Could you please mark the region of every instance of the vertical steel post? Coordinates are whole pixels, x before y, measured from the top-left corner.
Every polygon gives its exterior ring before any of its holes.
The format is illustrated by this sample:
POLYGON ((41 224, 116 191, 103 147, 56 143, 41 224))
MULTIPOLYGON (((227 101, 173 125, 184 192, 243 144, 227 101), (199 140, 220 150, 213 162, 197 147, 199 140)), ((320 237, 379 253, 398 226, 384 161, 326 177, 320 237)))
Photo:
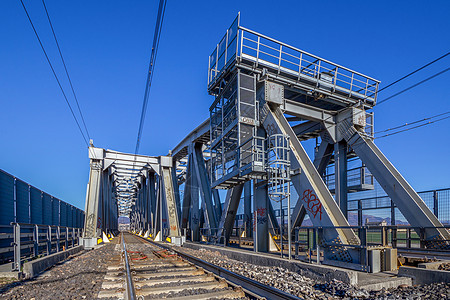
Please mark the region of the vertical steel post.
POLYGON ((47 228, 47 255, 50 255, 51 254, 51 250, 52 234, 52 228, 53 227, 49 226, 47 228))
POLYGON ((361 265, 363 265, 367 266, 368 264, 368 258, 367 253, 368 255, 367 248, 367 227, 365 226, 360 226, 358 232, 359 230, 359 238, 361 242, 361 248, 360 257, 361 265))
POLYGON ((269 203, 268 195, 267 184, 261 184, 261 181, 253 180, 254 187, 253 212, 253 230, 254 250, 257 252, 269 252, 269 247, 268 220, 268 201, 269 203))
POLYGON ((103 161, 96 159, 91 159, 90 166, 90 174, 87 195, 86 207, 85 220, 83 235, 86 238, 97 238, 101 236, 101 231, 102 225, 98 224, 100 220, 102 212, 101 193, 102 183, 101 179, 102 177, 102 173, 103 161))
POLYGON ((290 260, 292 257, 292 251, 291 246, 292 241, 291 222, 291 212, 290 193, 290 183, 288 183, 287 190, 287 203, 288 207, 287 208, 287 214, 288 214, 287 218, 288 218, 287 223, 288 245, 288 259, 290 260))
POLYGON ((342 212, 346 219, 348 217, 347 188, 347 143, 344 141, 335 144, 335 195, 336 201, 342 212))
POLYGON ((238 229, 238 233, 239 237, 238 236, 239 242, 239 247, 241 247, 241 227, 236 228, 238 229))
POLYGON ((407 228, 406 235, 406 244, 407 248, 411 248, 411 233, 410 228, 407 228))
POLYGON ((252 231, 252 227, 251 206, 251 181, 247 181, 244 185, 244 220, 246 232, 246 237, 251 237, 252 231))
POLYGON ((391 233, 391 237, 392 247, 395 248, 397 247, 397 228, 398 227, 394 226, 393 225, 391 233))
POLYGON ((436 217, 438 217, 438 211, 439 213, 438 206, 439 208, 438 197, 438 193, 435 189, 435 191, 433 191, 433 204, 434 202, 433 212, 436 217))
POLYGON ((34 252, 34 256, 37 257, 39 254, 39 229, 38 225, 35 225, 34 228, 34 249, 33 247, 34 252))
POLYGON ((18 223, 14 223, 14 228, 13 226, 14 232, 14 262, 15 270, 16 270, 20 272, 21 270, 21 229, 19 224, 18 223))
POLYGON ((65 250, 69 249, 68 248, 68 235, 69 231, 67 226, 65 229, 66 229, 65 238, 65 250))
POLYGON ((395 209, 395 204, 391 199, 391 225, 396 225, 395 209))
POLYGON ((56 247, 56 251, 59 252, 60 250, 60 236, 61 232, 60 230, 60 226, 57 226, 56 235, 56 243, 57 241, 56 247))
POLYGON ((358 226, 362 226, 363 224, 363 220, 362 205, 362 201, 360 200, 357 201, 358 207, 358 226))
POLYGON ((283 232, 284 220, 283 216, 284 214, 282 206, 282 200, 280 200, 280 250, 281 258, 283 258, 283 232))

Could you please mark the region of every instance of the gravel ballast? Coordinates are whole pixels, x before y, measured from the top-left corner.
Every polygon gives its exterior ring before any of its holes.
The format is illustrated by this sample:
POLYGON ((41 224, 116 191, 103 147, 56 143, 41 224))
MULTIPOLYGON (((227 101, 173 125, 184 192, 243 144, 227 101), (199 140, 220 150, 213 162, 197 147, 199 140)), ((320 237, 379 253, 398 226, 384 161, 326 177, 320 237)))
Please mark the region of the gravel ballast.
MULTIPOLYGON (((268 267, 255 265, 231 259, 217 252, 203 249, 197 250, 176 247, 181 251, 222 267, 231 271, 305 299, 404 299, 450 299, 450 283, 436 283, 427 285, 403 286, 393 289, 370 292, 336 280, 328 282, 315 280, 287 270, 280 267, 268 267)), ((0 282, 0 299, 25 299, 29 300, 48 299, 96 299, 101 288, 107 265, 114 257, 116 244, 110 243, 93 250, 80 252, 35 278, 30 280, 11 282, 0 282)), ((129 251, 137 251, 148 256, 149 261, 158 261, 153 252, 155 248, 145 244, 128 244, 129 251)), ((167 284, 168 291, 165 297, 170 297, 186 295, 197 292, 182 292, 176 293, 170 292, 171 284, 167 284)), ((134 254, 136 258, 141 254, 134 254)))
POLYGON ((262 283, 279 289, 304 299, 409 299, 450 299, 450 283, 436 283, 428 285, 406 286, 402 286, 392 289, 385 289, 370 292, 342 282, 337 280, 327 282, 314 280, 296 273, 292 272, 280 267, 268 267, 255 265, 231 259, 217 251, 212 251, 204 249, 197 250, 176 247, 181 251, 222 267, 238 274, 245 276, 262 283))
POLYGON ((52 299, 95 299, 100 289, 106 269, 107 262, 112 258, 114 251, 115 244, 111 243, 102 246, 98 249, 87 251, 83 251, 78 254, 68 258, 68 260, 56 265, 49 270, 34 279, 5 284, 0 287, 0 299, 25 299, 29 300, 52 299))

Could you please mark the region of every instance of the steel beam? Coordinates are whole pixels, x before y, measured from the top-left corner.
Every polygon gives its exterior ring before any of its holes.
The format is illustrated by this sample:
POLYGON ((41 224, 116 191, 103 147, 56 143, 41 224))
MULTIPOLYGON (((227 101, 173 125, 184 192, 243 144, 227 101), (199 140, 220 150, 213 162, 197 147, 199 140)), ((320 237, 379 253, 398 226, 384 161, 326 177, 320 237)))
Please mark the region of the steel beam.
POLYGON ((172 167, 171 173, 172 175, 172 181, 175 199, 176 208, 177 208, 178 223, 181 224, 181 211, 180 194, 178 182, 176 172, 176 167, 172 167))
POLYGON ((223 209, 216 236, 217 239, 220 239, 221 235, 225 237, 225 243, 228 244, 229 238, 232 232, 235 219, 239 205, 241 196, 245 184, 240 184, 228 190, 227 189, 227 193, 224 204, 223 209))
POLYGON ((398 171, 379 149, 374 143, 372 139, 366 137, 354 128, 351 130, 354 134, 348 137, 348 143, 374 176, 384 190, 396 205, 411 225, 413 227, 426 227, 425 232, 426 238, 428 242, 428 247, 433 248, 448 248, 448 243, 441 240, 450 240, 450 235, 446 229, 442 228, 436 228, 444 226, 431 211, 420 197, 398 171))
MULTIPOLYGON (((317 170, 309 158, 306 152, 278 106, 271 108, 265 103, 262 115, 263 119, 263 125, 268 135, 279 133, 290 136, 291 154, 291 165, 300 165, 301 171, 299 180, 293 180, 294 186, 303 203, 314 226, 332 227, 349 226, 348 222, 337 205, 328 189, 317 170)), ((324 231, 324 237, 325 243, 336 245, 335 253, 328 253, 332 259, 359 263, 359 253, 354 253, 337 245, 348 244, 359 245, 359 239, 351 229, 331 228, 324 231)))
POLYGON ((206 169, 205 163, 202 152, 202 144, 195 144, 193 153, 194 157, 194 161, 195 171, 199 185, 200 190, 200 194, 205 207, 205 211, 207 220, 209 228, 217 228, 218 220, 212 199, 212 194, 210 182, 208 176, 206 169))
POLYGON ((335 152, 335 188, 335 199, 345 217, 348 218, 348 206, 347 175, 347 144, 344 140, 339 142, 334 145, 335 152))
POLYGON ((171 152, 174 159, 176 161, 182 158, 188 154, 189 148, 192 144, 198 141, 209 141, 210 133, 209 134, 210 126, 210 122, 209 118, 187 135, 171 152))
POLYGON ((258 184, 258 181, 255 180, 253 189, 254 193, 253 204, 253 230, 254 250, 257 252, 269 252, 269 236, 268 215, 268 211, 269 199, 268 195, 267 184, 258 184))
MULTIPOLYGON (((315 155, 315 158, 313 163, 321 177, 323 175, 328 165, 332 155, 333 151, 333 145, 323 140, 322 141, 315 155)), ((301 226, 306 215, 306 210, 303 204, 302 197, 299 197, 297 201, 293 212, 291 222, 292 220, 292 229, 301 226)), ((297 175, 292 177, 292 181, 299 187, 299 175, 297 175)))
POLYGON ((99 227, 99 212, 101 187, 102 165, 102 161, 100 160, 91 159, 90 168, 90 172, 88 188, 86 203, 85 223, 83 233, 83 238, 95 238, 100 237, 101 233, 99 227))
POLYGON ((178 211, 176 204, 174 189, 174 184, 172 180, 172 166, 166 166, 161 162, 162 185, 161 189, 163 190, 165 203, 166 206, 169 225, 169 237, 177 236, 181 236, 180 228, 179 224, 178 211))
POLYGON ((287 99, 285 99, 283 109, 285 113, 308 120, 316 122, 322 122, 326 124, 335 124, 334 117, 333 113, 323 109, 309 105, 287 99))

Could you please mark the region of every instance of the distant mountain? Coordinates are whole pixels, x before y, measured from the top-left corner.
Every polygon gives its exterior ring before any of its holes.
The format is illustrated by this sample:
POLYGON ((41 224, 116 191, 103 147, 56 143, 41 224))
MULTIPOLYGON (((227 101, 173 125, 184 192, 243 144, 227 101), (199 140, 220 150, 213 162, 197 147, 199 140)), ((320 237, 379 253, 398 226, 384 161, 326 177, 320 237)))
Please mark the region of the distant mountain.
MULTIPOLYGON (((363 214, 362 218, 363 220, 363 224, 365 224, 367 219, 370 222, 380 222, 384 220, 386 221, 389 226, 391 223, 391 217, 383 218, 371 215, 363 214)), ((354 212, 349 212, 348 215, 348 220, 350 225, 353 226, 357 226, 358 222, 358 214, 354 212)), ((312 223, 310 219, 306 219, 302 224, 302 226, 312 226, 312 223)), ((407 225, 410 223, 399 220, 396 220, 396 225, 407 225)))

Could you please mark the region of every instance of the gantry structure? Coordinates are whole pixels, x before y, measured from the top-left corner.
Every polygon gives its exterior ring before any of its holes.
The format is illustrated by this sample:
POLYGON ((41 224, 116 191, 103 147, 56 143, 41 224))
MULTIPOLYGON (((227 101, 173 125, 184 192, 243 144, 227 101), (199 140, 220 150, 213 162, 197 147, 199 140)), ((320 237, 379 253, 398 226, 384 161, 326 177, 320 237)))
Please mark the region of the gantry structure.
POLYGON ((363 248, 357 234, 349 227, 347 207, 348 193, 373 189, 373 177, 377 180, 411 225, 419 229, 427 248, 448 248, 449 233, 408 183, 373 142, 373 113, 367 112, 376 105, 379 81, 370 77, 241 26, 239 14, 209 56, 207 91, 214 99, 210 108, 210 117, 191 132, 166 156, 153 157, 128 154, 90 147, 91 169, 86 208, 85 240, 91 242, 109 228, 107 219, 121 215, 130 217, 132 229, 147 237, 162 240, 186 236, 193 241, 201 241, 208 235, 208 242, 227 243, 231 234, 239 205, 243 201, 246 235, 253 238, 255 251, 269 251, 274 228, 283 228, 275 215, 274 204, 287 205, 288 209, 286 237, 290 240, 293 229, 301 226, 307 214, 314 227, 320 228, 320 242, 326 263, 362 270, 367 266, 367 248, 363 248), (357 173, 358 180, 349 182, 348 160, 356 157, 360 163, 357 173), (316 138, 317 145, 314 157, 309 157, 301 142, 316 138), (335 169, 331 186, 326 170, 330 165, 335 169))

